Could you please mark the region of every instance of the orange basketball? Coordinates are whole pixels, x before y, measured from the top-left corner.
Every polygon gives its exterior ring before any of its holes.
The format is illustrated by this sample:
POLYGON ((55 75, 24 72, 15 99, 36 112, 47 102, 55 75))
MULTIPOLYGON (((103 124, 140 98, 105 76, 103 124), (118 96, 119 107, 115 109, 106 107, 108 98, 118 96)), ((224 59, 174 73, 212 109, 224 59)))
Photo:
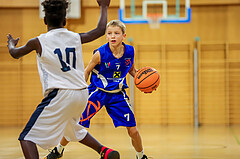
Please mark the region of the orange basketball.
POLYGON ((158 72, 154 68, 150 67, 144 67, 140 69, 139 69, 137 73, 135 74, 134 81, 135 84, 138 89, 143 92, 148 93, 153 92, 151 91, 156 90, 159 85, 160 81, 160 76, 158 72))

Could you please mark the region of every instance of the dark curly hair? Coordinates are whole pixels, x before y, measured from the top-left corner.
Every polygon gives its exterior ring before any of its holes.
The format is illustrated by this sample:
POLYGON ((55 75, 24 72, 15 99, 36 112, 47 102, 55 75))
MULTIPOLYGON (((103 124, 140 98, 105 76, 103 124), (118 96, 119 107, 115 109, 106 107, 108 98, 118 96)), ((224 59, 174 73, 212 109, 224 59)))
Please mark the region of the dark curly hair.
POLYGON ((45 19, 48 25, 56 27, 61 26, 65 19, 66 15, 66 9, 68 8, 69 2, 66 0, 46 0, 41 3, 42 7, 43 6, 45 14, 45 19))

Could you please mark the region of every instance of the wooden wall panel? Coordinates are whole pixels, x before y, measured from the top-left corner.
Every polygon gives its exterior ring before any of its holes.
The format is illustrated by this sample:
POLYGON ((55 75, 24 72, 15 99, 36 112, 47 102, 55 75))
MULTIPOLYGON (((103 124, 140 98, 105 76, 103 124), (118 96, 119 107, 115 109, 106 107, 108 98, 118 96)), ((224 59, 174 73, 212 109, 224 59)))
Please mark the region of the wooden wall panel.
POLYGON ((169 124, 189 124, 193 123, 193 84, 192 86, 193 80, 193 75, 192 52, 191 45, 187 44, 183 44, 179 45, 167 45, 166 48, 166 61, 167 65, 166 66, 167 86, 168 114, 169 124))
MULTIPOLYGON (((142 92, 141 92, 135 87, 134 109, 137 121, 144 124, 149 123, 155 124, 162 123, 161 115, 162 113, 160 102, 160 89, 157 90, 159 91, 155 91, 151 94, 146 94, 142 92)), ((160 63, 162 54, 161 49, 161 45, 157 44, 156 45, 150 44, 136 44, 135 51, 135 67, 138 69, 147 66, 153 67, 160 72, 160 63)), ((161 77, 161 72, 160 75, 161 77)))
POLYGON ((9 54, 6 53, 7 49, 2 47, 0 49, 0 78, 1 83, 0 87, 1 93, 0 104, 1 102, 0 117, 0 125, 6 126, 13 125, 17 125, 22 123, 19 123, 20 113, 19 108, 20 110, 21 104, 21 98, 20 93, 21 95, 20 76, 19 71, 20 67, 20 63, 17 61, 12 59, 9 54))
POLYGON ((232 43, 234 44, 222 43, 217 44, 202 44, 201 46, 199 71, 200 75, 199 86, 200 90, 199 94, 200 114, 200 123, 205 124, 240 124, 239 111, 240 110, 239 103, 239 99, 238 99, 240 87, 239 82, 239 68, 240 44, 232 43))
POLYGON ((1 8, 0 11, 1 24, 0 26, 1 30, 0 35, 0 47, 3 47, 7 45, 7 34, 10 33, 11 33, 17 37, 21 36, 22 34, 22 29, 23 31, 22 24, 23 22, 21 18, 22 18, 22 10, 20 9, 5 9, 1 8))
POLYGON ((225 55, 224 44, 213 44, 211 45, 201 45, 201 51, 199 57, 200 62, 199 63, 199 79, 199 105, 201 111, 200 114, 200 123, 211 124, 216 124, 225 123, 227 122, 226 117, 225 109, 226 105, 226 86, 225 88, 226 82, 225 55))
POLYGON ((229 86, 229 120, 230 124, 240 124, 240 99, 239 101, 240 93, 240 43, 236 44, 236 43, 234 44, 230 44, 228 45, 229 49, 228 48, 229 53, 228 54, 229 76, 229 82, 228 80, 229 86))
MULTIPOLYGON (((220 0, 216 1, 204 0, 197 0, 192 2, 192 19, 191 23, 185 24, 161 24, 159 29, 150 29, 148 24, 134 25, 127 25, 127 34, 126 43, 133 39, 132 43, 136 50, 136 67, 139 68, 143 66, 149 65, 156 68, 161 73, 161 83, 158 91, 151 94, 144 94, 135 89, 136 115, 139 124, 144 123, 167 124, 193 124, 193 78, 192 45, 196 36, 200 37, 202 46, 200 46, 201 55, 199 69, 200 77, 199 82, 199 102, 200 122, 204 124, 239 124, 240 105, 239 96, 240 71, 239 54, 240 36, 239 27, 240 23, 239 16, 240 5, 238 0, 220 0)), ((36 64, 36 54, 33 53, 20 60, 12 59, 9 55, 6 47, 7 43, 6 35, 11 32, 14 37, 20 37, 19 46, 25 44, 27 40, 47 31, 43 21, 39 16, 38 4, 30 0, 22 2, 24 0, 2 0, 0 3, 0 15, 1 21, 0 30, 0 59, 1 63, 0 78, 2 82, 1 91, 0 125, 21 125, 26 122, 33 110, 42 99, 42 90, 37 71, 36 64)), ((94 1, 82 0, 82 15, 81 19, 71 19, 67 20, 67 28, 76 32, 86 32, 95 27, 98 21, 99 15, 99 9, 94 1)), ((93 50, 106 42, 106 37, 104 36, 97 40, 88 44, 83 45, 85 67, 91 58, 93 50)), ((103 108, 93 121, 98 124, 108 124, 112 122, 103 108)), ((108 20, 117 19, 119 1, 114 1, 108 11, 108 20)))
POLYGON ((187 44, 169 44, 165 46, 158 44, 138 44, 136 47, 136 67, 139 68, 146 66, 150 66, 155 68, 159 71, 161 78, 160 85, 156 92, 154 92, 151 94, 145 94, 136 89, 135 90, 135 106, 134 106, 137 118, 140 123, 155 124, 189 124, 193 123, 193 91, 192 82, 193 76, 192 67, 192 63, 191 46, 187 44))

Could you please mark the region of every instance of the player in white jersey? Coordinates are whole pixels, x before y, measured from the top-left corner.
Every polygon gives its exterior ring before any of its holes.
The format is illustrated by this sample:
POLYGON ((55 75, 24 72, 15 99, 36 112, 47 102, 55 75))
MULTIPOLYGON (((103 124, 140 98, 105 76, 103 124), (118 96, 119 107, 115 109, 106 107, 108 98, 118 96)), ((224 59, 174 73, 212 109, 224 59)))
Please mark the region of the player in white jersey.
MULTIPOLYGON (((44 98, 33 113, 31 117, 19 137, 20 142, 24 155, 26 159, 38 159, 39 156, 36 144, 45 149, 52 147, 59 143, 63 136, 69 141, 77 141, 95 150, 100 154, 102 159, 119 159, 120 157, 118 152, 101 145, 98 141, 89 134, 86 129, 78 124, 80 116, 86 105, 88 96, 87 84, 85 80, 84 69, 81 44, 95 40, 104 34, 107 21, 107 9, 110 3, 110 0, 97 0, 98 3, 101 9, 100 19, 96 28, 86 33, 75 33, 67 30, 64 27, 66 23, 66 10, 68 6, 68 0, 46 0, 42 3, 45 13, 44 21, 48 28, 48 32, 37 37, 29 40, 26 45, 20 47, 16 47, 19 39, 14 39, 9 33, 8 38, 8 46, 10 55, 17 59, 35 50, 37 54, 38 69, 43 89, 44 98)), ((62 154, 53 153, 57 150, 53 150, 51 155, 45 158, 60 158, 62 154)), ((59 150, 56 152, 64 152, 59 150)))

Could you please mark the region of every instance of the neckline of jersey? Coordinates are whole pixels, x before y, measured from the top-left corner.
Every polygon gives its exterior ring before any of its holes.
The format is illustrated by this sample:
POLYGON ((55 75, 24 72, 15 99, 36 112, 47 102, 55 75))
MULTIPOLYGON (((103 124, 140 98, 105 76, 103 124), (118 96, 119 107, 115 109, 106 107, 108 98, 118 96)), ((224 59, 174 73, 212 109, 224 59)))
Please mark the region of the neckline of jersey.
POLYGON ((112 57, 114 57, 114 58, 119 60, 120 59, 124 57, 126 50, 126 46, 124 42, 122 42, 122 45, 124 45, 124 51, 123 55, 119 58, 115 57, 112 52, 109 46, 109 41, 107 44, 108 47, 107 47, 110 52, 112 57))

